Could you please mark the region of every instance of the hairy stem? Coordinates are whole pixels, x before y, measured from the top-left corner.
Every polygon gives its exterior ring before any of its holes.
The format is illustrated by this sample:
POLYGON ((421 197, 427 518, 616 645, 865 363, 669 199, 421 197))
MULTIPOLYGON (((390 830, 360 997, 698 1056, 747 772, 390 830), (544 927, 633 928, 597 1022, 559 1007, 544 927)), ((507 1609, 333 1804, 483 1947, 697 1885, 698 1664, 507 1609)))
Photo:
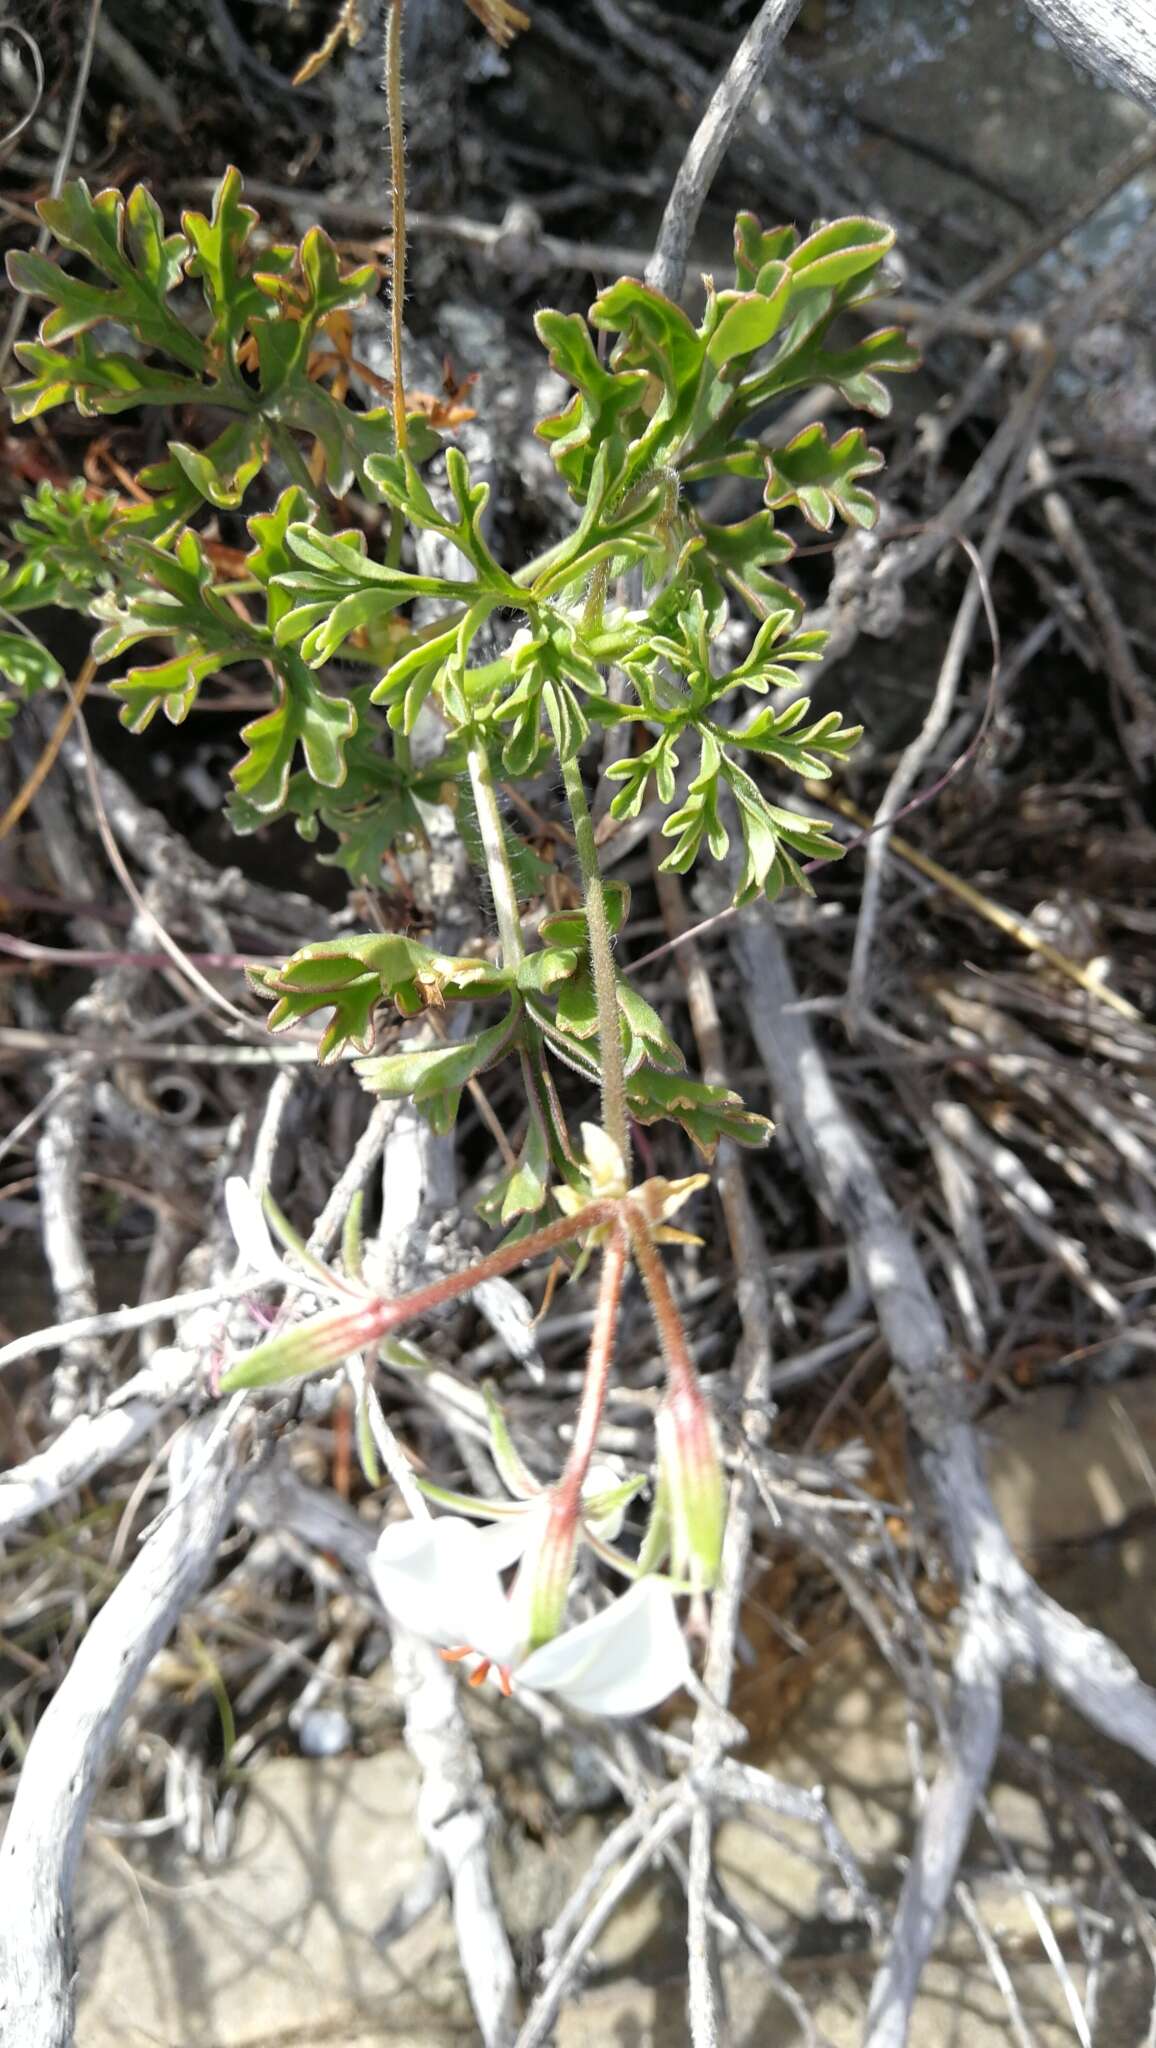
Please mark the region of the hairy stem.
POLYGON ((590 959, 596 999, 601 1064, 603 1127, 618 1147, 629 1172, 631 1154, 620 1019, 612 942, 591 815, 577 757, 567 753, 557 732, 565 793, 572 820, 584 895, 590 959))
POLYGON ((463 1271, 446 1276, 409 1294, 393 1300, 381 1299, 370 1303, 363 1312, 376 1323, 375 1335, 384 1335, 466 1293, 488 1278, 502 1277, 543 1252, 557 1249, 582 1237, 585 1232, 616 1219, 618 1204, 612 1197, 593 1201, 570 1217, 563 1217, 515 1242, 504 1245, 463 1271))
POLYGON ((385 59, 385 82, 389 136, 392 224, 392 255, 390 267, 390 304, 393 381, 392 404, 397 452, 407 449, 407 429, 403 369, 402 321, 405 295, 407 242, 405 144, 402 81, 402 21, 404 0, 387 0, 385 59))
POLYGON ((488 878, 494 901, 503 967, 516 967, 525 954, 513 875, 490 763, 483 743, 477 738, 470 747, 468 761, 471 784, 488 878))
POLYGON ((625 1229, 618 1223, 605 1248, 580 1405, 570 1452, 556 1491, 576 1511, 581 1495, 581 1489, 592 1460, 603 1413, 613 1356, 619 1308, 627 1254, 627 1237, 625 1229))
POLYGON ((676 1394, 690 1392, 698 1399, 698 1378, 690 1353, 680 1313, 674 1298, 660 1253, 654 1243, 646 1220, 627 1206, 632 1251, 645 1289, 658 1333, 672 1392, 676 1394))

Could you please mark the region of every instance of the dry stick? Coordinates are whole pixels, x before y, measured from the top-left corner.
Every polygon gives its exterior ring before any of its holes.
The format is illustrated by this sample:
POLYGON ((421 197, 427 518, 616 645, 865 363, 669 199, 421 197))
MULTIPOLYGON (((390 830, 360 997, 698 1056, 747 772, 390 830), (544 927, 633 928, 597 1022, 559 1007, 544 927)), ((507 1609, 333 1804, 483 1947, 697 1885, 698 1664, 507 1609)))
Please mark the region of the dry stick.
POLYGON ((922 1972, 931 1954, 942 1913, 949 1903, 974 1816, 987 1786, 998 1746, 1002 1721, 1002 1680, 1012 1652, 1005 1630, 977 1597, 967 1618, 955 1660, 949 1727, 945 1735, 944 1756, 929 1791, 893 1923, 887 1950, 871 1989, 863 2048, 903 2048, 922 1972))
POLYGON ((1028 0, 1027 4, 1079 65, 1112 83, 1116 89, 1156 110, 1156 51, 1152 31, 1152 15, 1149 0, 1028 0))
POLYGON ((69 1034, 15 1026, 0 1026, 0 1050, 36 1056, 60 1051, 87 1055, 91 1064, 107 1064, 122 1060, 213 1066, 270 1066, 304 1064, 317 1065, 317 1041, 279 1044, 224 1045, 138 1040, 122 1037, 93 1040, 69 1034))
POLYGON ((339 1235, 354 1198, 366 1184, 384 1149, 401 1107, 398 1100, 379 1099, 375 1104, 366 1126, 314 1225, 308 1240, 308 1250, 322 1260, 328 1256, 339 1235))
POLYGON ((736 125, 799 10, 802 0, 766 0, 735 52, 690 143, 667 202, 654 251, 646 270, 646 283, 676 299, 681 289, 689 248, 706 197, 736 125))
MULTIPOLYGON (((1095 214, 1123 186, 1145 169, 1156 154, 1156 136, 1150 128, 1126 147, 1082 191, 1071 207, 1013 250, 997 258, 959 291, 944 309, 944 315, 978 305, 1001 290, 1017 276, 1038 261, 1095 214)), ((940 324, 934 312, 920 323, 924 337, 930 339, 938 330, 940 324)))
POLYGON ((1027 473, 1031 483, 1042 490, 1041 507, 1050 530, 1083 588, 1090 612, 1101 632, 1108 671, 1142 733, 1151 734, 1155 715, 1151 689, 1133 654, 1131 644, 1104 579, 1064 496, 1055 486, 1055 469, 1041 442, 1036 442, 1028 454, 1027 473))
POLYGON ((38 792, 55 762, 61 747, 95 677, 97 664, 90 655, 85 661, 55 726, 33 770, 0 819, 0 841, 8 836, 38 792))
MULTIPOLYGON (((428 1849, 448 1875, 457 1945, 471 2001, 485 2048, 508 2048, 516 2029, 517 1975, 492 1878, 488 1850, 490 1806, 476 1747, 463 1713, 457 1681, 432 1645, 397 1629, 393 1636, 392 1661, 397 1687, 406 1705, 405 1740, 421 1774, 416 1820, 428 1849)), ((401 1122, 391 1133, 383 1164, 383 1230, 413 1231, 415 1220, 404 1188, 399 1188, 396 1168, 391 1171, 390 1150, 415 1145, 404 1154, 407 1171, 416 1171, 423 1188, 429 1185, 437 1149, 447 1146, 421 1119, 410 1132, 401 1122)))
MULTIPOLYGON (((73 1884, 89 1809, 133 1694, 149 1664, 212 1567, 219 1544, 229 1524, 242 1481, 235 1437, 221 1436, 197 1481, 167 1513, 90 1625, 29 1746, 0 1853, 0 2036, 20 2048, 72 2048, 75 1992, 70 1920, 73 1884)), ((204 1426, 190 1426, 194 1442, 207 1440, 204 1426)))
MULTIPOLYGON (((47 1448, 0 1476, 0 1538, 48 1509, 111 1463, 123 1459, 175 1403, 187 1398, 194 1382, 195 1362, 181 1349, 165 1347, 155 1353, 147 1366, 113 1394, 96 1415, 78 1415, 47 1448)), ((220 1302, 220 1290, 205 1290, 186 1299, 203 1307, 220 1302)))
POLYGON ((1010 462, 978 558, 969 542, 963 541, 974 564, 949 640, 929 709, 920 732, 902 753, 880 802, 866 843, 864 880, 845 1000, 845 1015, 851 1024, 866 1009, 869 966, 890 837, 890 820, 900 811, 920 771, 943 735, 952 712, 967 653, 982 603, 986 610, 993 641, 993 666, 985 701, 991 705, 998 682, 999 635, 990 596, 989 578, 1018 498, 1030 440, 1044 396, 1042 385, 1037 393, 1035 410, 1023 420, 1024 438, 1010 462))
POLYGON ((688 1807, 679 1799, 664 1808, 586 1916, 534 2004, 519 2035, 514 2048, 542 2048, 551 2038, 564 1995, 589 1952, 621 1901, 666 1843, 687 1824, 688 1807))
MULTIPOLYGON (((717 1181, 733 1258, 743 1342, 736 1366, 741 1377, 745 1433, 754 1446, 766 1432, 765 1406, 769 1392, 772 1360, 770 1341, 771 1310, 762 1237, 751 1201, 738 1146, 724 1137, 717 1153, 717 1181)), ((725 1709, 732 1684, 739 1615, 749 1554, 754 1485, 745 1463, 737 1472, 730 1491, 719 1583, 712 1602, 710 1634, 703 1676, 707 1693, 725 1709)), ((719 2039, 719 1997, 709 1910, 712 1871, 713 1819, 708 1803, 698 1803, 691 1822, 688 1892, 689 2015, 692 2041, 707 2047, 719 2039)), ((704 1078, 716 1087, 730 1085, 723 1056, 723 1035, 713 989, 700 949, 693 942, 680 950, 678 957, 704 1078)), ((704 1702, 695 1715, 691 1766, 699 1773, 710 1769, 719 1757, 718 1718, 704 1702)), ((657 871, 655 879, 664 920, 671 935, 685 931, 688 922, 682 888, 677 876, 657 871)))
MULTIPOLYGON (((986 1654, 1032 1664, 1095 1725, 1156 1765, 1156 1696, 1116 1645, 1062 1609, 1036 1586, 1011 1550, 988 1490, 970 1417, 970 1395, 963 1369, 904 1222, 878 1175, 865 1143, 832 1084, 826 1062, 799 1001, 777 928, 768 907, 742 913, 730 941, 743 982, 755 1041, 803 1158, 810 1186, 829 1204, 848 1239, 873 1299, 892 1357, 897 1391, 921 1446, 921 1461, 945 1532, 967 1612, 985 1630, 986 1654)), ((893 1954, 884 1966, 889 1982, 909 1985, 904 1960, 893 1954)), ((913 1864, 913 1883, 942 1883, 948 1873, 913 1864)), ((972 1731, 991 1724, 978 1715, 972 1731)), ((881 2036, 882 2041, 901 2041, 902 2033, 881 2036)), ((926 1932, 926 1915, 914 1922, 926 1932)))
POLYGON ((138 1330, 175 1315, 241 1298, 259 1284, 251 1274, 246 1278, 184 1292, 166 1298, 68 1320, 13 1340, 0 1350, 0 1369, 19 1360, 78 1341, 138 1330))
MULTIPOLYGON (((1038 935, 1028 922, 957 876, 897 834, 892 836, 890 844, 897 857, 950 893, 1085 992, 1131 1023, 1144 1023, 1143 1013, 1106 983, 1038 935)), ((851 821, 869 830, 871 822, 867 815, 845 798, 823 792, 817 800, 851 821)))
MULTIPOLYGON (((408 208, 407 229, 431 239, 452 241, 518 275, 520 280, 552 271, 590 271, 599 274, 641 276, 650 253, 632 246, 578 241, 546 234, 514 232, 506 222, 495 224, 460 215, 432 213, 408 208)), ((310 220, 326 220, 337 233, 377 236, 380 226, 380 210, 368 203, 333 198, 323 192, 246 178, 245 194, 258 205, 283 207, 293 213, 308 212, 310 220)), ((180 197, 212 199, 218 186, 215 178, 178 179, 173 188, 180 197)))
MULTIPOLYGON (((78 705, 74 705, 77 725, 83 749, 89 791, 100 837, 108 859, 137 912, 155 933, 161 946, 181 976, 200 997, 252 1034, 262 1029, 255 1020, 241 1011, 200 973, 187 954, 171 937, 165 926, 147 902, 133 879, 117 843, 105 806, 96 759, 86 723, 78 705)), ((65 687, 73 699, 76 695, 66 680, 65 687)))

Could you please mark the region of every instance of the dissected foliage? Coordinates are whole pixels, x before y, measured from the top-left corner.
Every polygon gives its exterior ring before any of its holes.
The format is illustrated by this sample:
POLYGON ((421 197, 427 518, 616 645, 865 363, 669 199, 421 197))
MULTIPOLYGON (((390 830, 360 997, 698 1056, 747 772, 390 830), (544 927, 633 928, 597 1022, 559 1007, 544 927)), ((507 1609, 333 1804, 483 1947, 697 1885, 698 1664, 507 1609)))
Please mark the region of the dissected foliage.
MULTIPOLYGON (((838 855, 827 824, 767 795, 764 774, 826 777, 859 736, 834 713, 812 720, 806 702, 744 710, 749 698, 794 685, 824 644, 777 573, 793 549, 776 516, 792 508, 817 528, 875 518, 867 483, 882 461, 857 428, 832 442, 818 425, 779 445, 766 413, 785 394, 820 383, 874 414, 889 406, 881 373, 911 368, 915 354, 895 328, 831 346, 838 315, 877 293, 892 231, 872 219, 838 219, 806 236, 738 217, 733 289, 709 287, 700 323, 645 283, 620 278, 582 316, 543 310, 535 323, 553 366, 574 388, 569 404, 538 427, 576 508, 574 530, 559 544, 511 570, 493 555, 485 520, 488 492, 454 445, 443 451, 444 485, 425 473, 440 444, 426 411, 415 412, 400 452, 386 408, 360 409, 350 391, 350 315, 375 286, 372 267, 347 271, 320 229, 294 246, 266 243, 230 169, 208 215, 190 211, 171 235, 147 191, 92 193, 78 180, 40 209, 65 257, 13 256, 12 282, 51 303, 11 399, 22 420, 68 402, 90 416, 161 404, 206 421, 201 439, 170 442, 168 458, 141 471, 133 497, 40 485, 15 533, 21 549, 0 590, 15 630, 0 636, 0 666, 16 698, 58 681, 59 669, 19 616, 62 603, 99 621, 95 658, 113 664, 124 724, 140 732, 160 711, 179 724, 207 680, 229 670, 270 678, 270 708, 242 727, 230 816, 243 833, 288 811, 307 839, 325 828, 351 881, 378 882, 385 859, 422 842, 431 805, 458 807, 469 840, 467 779, 530 778, 552 758, 574 761, 594 726, 631 728, 611 773, 614 818, 632 817, 657 796, 668 869, 686 872, 704 851, 721 860, 739 831, 737 903, 807 884, 803 864, 838 855), (700 514, 700 484, 727 475, 760 479, 765 508, 734 524, 712 524, 700 514), (422 575, 408 565, 407 534, 426 532, 453 546, 462 575, 422 575), (718 638, 737 602, 758 622, 748 655, 731 669, 717 667, 718 638), (245 519, 248 551, 214 548, 209 531, 218 512, 245 519), (409 740, 431 706, 440 743, 414 760, 409 740), (442 615, 418 626, 414 606, 432 599, 442 615)), ((253 976, 276 1029, 328 1010, 322 1059, 356 1046, 362 1079, 379 1093, 411 1096, 440 1130, 452 1127, 466 1083, 503 1057, 520 1057, 528 1091, 529 1135, 493 1211, 508 1221, 541 1211, 554 1181, 579 1177, 549 1069, 553 1058, 597 1083, 601 1026, 585 911, 545 920, 539 947, 517 960, 453 960, 399 936, 331 938, 253 976), (380 1054, 374 1051, 374 1012, 387 1000, 403 1018, 460 1001, 497 1006, 465 1039, 380 1054)), ((757 1143, 768 1127, 728 1092, 693 1081, 656 1012, 618 975, 618 1018, 630 1112, 641 1122, 673 1116, 706 1154, 722 1134, 757 1143)), ((611 926, 626 919, 627 892, 604 890, 611 926)))

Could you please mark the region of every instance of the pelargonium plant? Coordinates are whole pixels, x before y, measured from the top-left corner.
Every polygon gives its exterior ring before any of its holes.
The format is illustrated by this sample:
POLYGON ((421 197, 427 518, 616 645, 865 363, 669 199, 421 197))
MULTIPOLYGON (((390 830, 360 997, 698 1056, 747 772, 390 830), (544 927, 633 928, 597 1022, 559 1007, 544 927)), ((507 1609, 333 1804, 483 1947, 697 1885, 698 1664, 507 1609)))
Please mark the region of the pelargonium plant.
POLYGON ((672 1219, 709 1176, 636 1174, 637 1127, 672 1120, 707 1166, 720 1139, 762 1145, 771 1127, 733 1093, 688 1074, 680 1047, 619 965, 630 891, 602 876, 586 770, 588 742, 624 728, 607 773, 613 821, 655 806, 668 872, 735 854, 735 903, 810 886, 804 868, 839 854, 827 824, 779 797, 777 779, 827 777, 859 737, 834 711, 814 719, 796 684, 825 642, 778 573, 793 552, 783 513, 824 531, 875 518, 867 481, 882 463, 858 426, 833 439, 817 424, 781 444, 773 425, 778 401, 809 386, 834 387, 847 407, 886 413, 885 374, 911 368, 915 355, 896 328, 832 339, 839 317, 877 296, 892 232, 874 219, 839 218, 804 235, 739 214, 732 283, 707 282, 699 320, 646 283, 621 277, 581 314, 540 311, 535 328, 572 397, 538 427, 575 510, 572 529, 541 555, 509 566, 492 550, 487 496, 452 437, 455 401, 406 393, 399 369, 387 389, 357 363, 355 314, 378 283, 372 267, 348 268, 320 228, 294 247, 268 238, 229 169, 207 214, 189 210, 170 232, 148 191, 91 193, 79 179, 39 209, 63 255, 10 257, 12 283, 51 305, 9 397, 18 421, 69 403, 88 418, 179 407, 185 435, 123 488, 39 485, 14 530, 19 550, 0 578, 0 722, 62 673, 27 616, 61 604, 97 622, 91 662, 107 665, 129 729, 184 721, 209 677, 267 678, 270 707, 242 727, 228 814, 242 836, 284 816, 355 884, 381 885, 385 865, 422 849, 435 807, 448 808, 487 879, 497 932, 461 958, 396 932, 327 936, 249 977, 274 1033, 328 1018, 317 1046, 322 1064, 348 1059, 371 1094, 410 1100, 439 1133, 453 1130, 465 1088, 502 1062, 517 1067, 524 1109, 516 1150, 483 1207, 501 1241, 469 1268, 389 1299, 364 1280, 355 1226, 336 1265, 319 1269, 289 1231, 283 1260, 235 1193, 233 1215, 257 1272, 318 1294, 322 1305, 225 1367, 220 1394, 346 1367, 354 1374, 362 1460, 377 1485, 375 1360, 409 1355, 396 1334, 487 1279, 543 1257, 599 1264, 596 1307, 583 1391, 564 1468, 545 1486, 530 1477, 494 1407, 494 1457, 511 1498, 500 1504, 424 1484, 434 1518, 386 1526, 373 1569, 385 1607, 483 1675, 605 1713, 643 1711, 689 1675, 676 1597, 701 1605, 719 1572, 726 1499, 717 1431, 686 1338, 661 1247, 683 1235, 672 1219), (641 1276, 667 1369, 656 1425, 654 1502, 640 1548, 619 1543, 623 1510, 650 1475, 621 1482, 595 1459, 628 1265, 641 1276), (574 907, 531 916, 542 868, 505 813, 500 792, 559 772, 582 894, 574 907), (578 1549, 590 1552, 629 1589, 590 1620, 566 1626, 578 1549), (733 524, 710 520, 703 487, 730 476, 759 488, 761 507, 733 524), (600 1098, 600 1116, 572 1134, 556 1082, 565 1070, 600 1098), (422 534, 453 546, 460 574, 422 574, 413 557, 422 534), (718 652, 734 616, 750 623, 748 651, 730 667, 718 652), (383 1011, 410 1030, 396 1049, 377 1049, 383 1011), (461 1037, 439 1027, 458 1004, 478 1018, 461 1037))

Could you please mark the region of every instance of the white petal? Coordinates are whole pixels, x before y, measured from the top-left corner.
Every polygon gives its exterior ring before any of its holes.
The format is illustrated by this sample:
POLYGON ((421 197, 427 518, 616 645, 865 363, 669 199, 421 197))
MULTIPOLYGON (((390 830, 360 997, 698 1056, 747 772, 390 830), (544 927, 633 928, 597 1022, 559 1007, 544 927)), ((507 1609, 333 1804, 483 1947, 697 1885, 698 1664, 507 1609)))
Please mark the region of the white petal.
MULTIPOLYGON (((581 1497, 587 1508, 600 1498, 620 1493, 625 1483, 620 1473, 606 1463, 591 1463, 581 1487, 581 1497)), ((628 1501, 624 1499, 621 1504, 602 1514, 585 1513, 584 1518, 595 1536, 605 1542, 615 1542, 620 1534, 624 1523, 628 1501)))
POLYGON ((689 1657, 669 1587, 653 1577, 645 1577, 602 1612, 532 1652, 516 1672, 518 1684, 553 1693, 569 1705, 591 1714, 630 1715, 648 1711, 684 1683, 690 1674, 689 1657))
POLYGON ((494 1571, 500 1572, 518 1562, 525 1552, 533 1526, 529 1512, 514 1511, 481 1528, 474 1528, 475 1539, 481 1544, 488 1563, 494 1571))
POLYGON ((229 1176, 224 1185, 224 1199, 229 1222, 241 1263, 257 1273, 280 1273, 281 1262, 272 1240, 259 1202, 242 1176, 229 1176))
POLYGON ((369 1561, 370 1576, 385 1609, 402 1628, 444 1647, 469 1646, 499 1665, 511 1663, 514 1652, 510 1611, 487 1538, 488 1534, 453 1516, 421 1522, 415 1520, 392 1524, 384 1530, 369 1561))

